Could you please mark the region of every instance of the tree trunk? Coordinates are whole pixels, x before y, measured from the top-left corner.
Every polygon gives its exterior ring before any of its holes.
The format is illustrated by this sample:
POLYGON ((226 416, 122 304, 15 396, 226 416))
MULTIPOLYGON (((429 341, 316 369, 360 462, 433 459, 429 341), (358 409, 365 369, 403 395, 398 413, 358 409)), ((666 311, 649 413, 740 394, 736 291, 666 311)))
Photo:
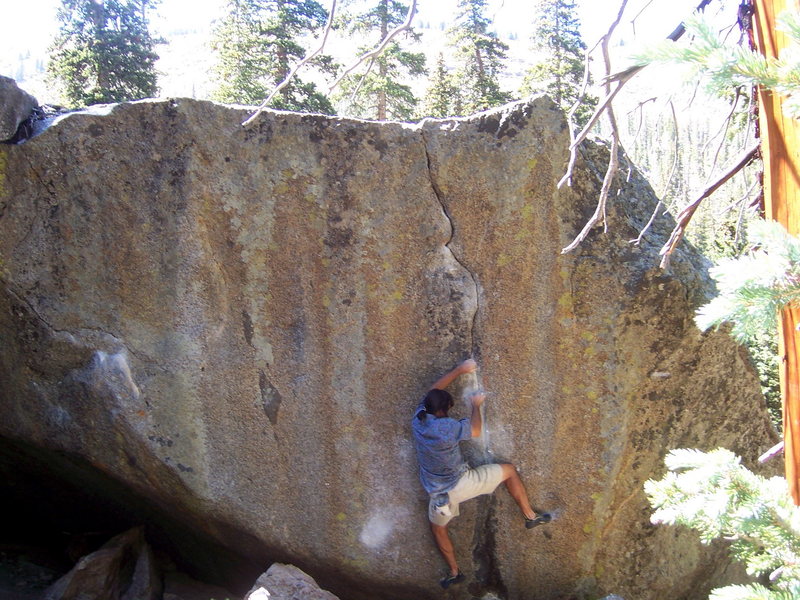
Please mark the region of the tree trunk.
MULTIPOLYGON (((759 87, 759 120, 764 168, 764 192, 766 217, 781 222, 793 236, 800 234, 800 167, 796 158, 800 143, 800 123, 786 115, 783 110, 784 98, 759 87)), ((796 505, 800 505, 800 385, 800 307, 789 307, 782 312, 779 336, 780 373, 785 449, 785 474, 790 492, 796 505)), ((776 16, 787 10, 800 11, 800 0, 756 0, 753 27, 758 50, 767 57, 777 57, 790 41, 786 34, 776 30, 776 16)))

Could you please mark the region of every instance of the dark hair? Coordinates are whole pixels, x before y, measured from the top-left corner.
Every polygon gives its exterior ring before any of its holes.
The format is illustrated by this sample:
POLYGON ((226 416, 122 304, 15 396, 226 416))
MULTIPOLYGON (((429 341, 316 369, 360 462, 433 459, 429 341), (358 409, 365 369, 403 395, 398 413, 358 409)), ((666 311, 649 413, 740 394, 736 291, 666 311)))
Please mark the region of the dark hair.
POLYGON ((437 389, 430 389, 424 398, 425 413, 420 412, 420 419, 422 419, 426 413, 435 414, 441 411, 446 413, 454 404, 453 398, 451 394, 445 390, 437 389))

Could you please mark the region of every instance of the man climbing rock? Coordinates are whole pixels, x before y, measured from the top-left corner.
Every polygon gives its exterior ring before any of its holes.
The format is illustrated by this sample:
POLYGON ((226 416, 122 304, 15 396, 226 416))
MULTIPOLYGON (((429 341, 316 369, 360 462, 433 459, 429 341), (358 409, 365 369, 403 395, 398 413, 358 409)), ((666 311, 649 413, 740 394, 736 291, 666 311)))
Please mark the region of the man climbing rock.
POLYGON ((435 541, 449 568, 449 573, 439 582, 444 589, 465 579, 458 567, 453 546, 447 530, 448 521, 459 514, 460 503, 480 495, 491 493, 503 482, 524 515, 526 529, 551 521, 550 515, 546 513, 539 515, 532 509, 524 486, 513 464, 488 464, 470 468, 462 457, 459 442, 481 436, 482 420, 480 409, 485 399, 485 394, 478 392, 471 394, 471 417, 458 420, 448 417, 448 411, 455 405, 452 396, 445 389, 460 376, 477 371, 477 363, 469 358, 436 380, 414 412, 412 427, 420 469, 420 479, 429 496, 428 516, 435 541))

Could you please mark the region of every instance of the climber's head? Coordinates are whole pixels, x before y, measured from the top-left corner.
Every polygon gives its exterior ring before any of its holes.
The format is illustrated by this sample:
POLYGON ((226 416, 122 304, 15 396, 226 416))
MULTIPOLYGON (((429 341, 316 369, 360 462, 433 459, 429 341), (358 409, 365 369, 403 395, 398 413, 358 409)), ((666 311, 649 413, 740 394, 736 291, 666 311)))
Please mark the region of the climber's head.
POLYGON ((449 409, 453 407, 454 403, 452 395, 445 390, 437 389, 432 389, 426 394, 424 402, 426 412, 438 416, 447 416, 449 409))

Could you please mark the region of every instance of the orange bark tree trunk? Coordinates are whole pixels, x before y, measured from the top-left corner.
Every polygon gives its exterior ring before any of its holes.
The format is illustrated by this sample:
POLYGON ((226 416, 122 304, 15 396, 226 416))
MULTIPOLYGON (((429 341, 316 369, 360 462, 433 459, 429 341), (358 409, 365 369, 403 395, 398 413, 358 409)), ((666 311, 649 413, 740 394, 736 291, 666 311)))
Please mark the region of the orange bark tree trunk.
MULTIPOLYGON (((793 236, 800 235, 800 175, 797 154, 800 149, 800 123, 784 114, 782 97, 767 90, 759 89, 759 119, 764 167, 764 191, 766 217, 781 222, 793 236)), ((789 307, 781 314, 779 338, 780 370, 785 450, 785 476, 795 504, 800 505, 800 335, 797 328, 800 323, 800 307, 789 307)), ((776 17, 785 11, 800 11, 800 0, 755 0, 755 15, 753 26, 757 49, 767 57, 777 57, 790 40, 784 33, 776 30, 776 17)))

